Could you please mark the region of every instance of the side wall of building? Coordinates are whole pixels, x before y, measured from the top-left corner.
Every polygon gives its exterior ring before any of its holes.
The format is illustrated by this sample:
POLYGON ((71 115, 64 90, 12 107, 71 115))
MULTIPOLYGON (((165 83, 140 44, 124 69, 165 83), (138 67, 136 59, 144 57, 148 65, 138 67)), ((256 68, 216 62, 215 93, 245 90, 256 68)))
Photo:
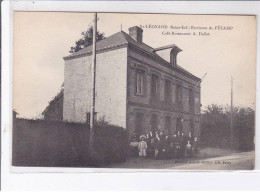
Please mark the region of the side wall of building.
POLYGON ((102 53, 97 56, 97 66, 96 99, 96 111, 99 119, 100 118, 105 115, 105 119, 112 124, 117 125, 121 127, 126 128, 126 101, 127 83, 126 85, 127 77, 127 48, 125 47, 119 49, 107 52, 102 53))
POLYGON ((89 83, 91 83, 90 74, 91 76, 91 69, 90 64, 91 56, 84 56, 77 58, 69 59, 65 60, 64 77, 64 91, 63 114, 63 120, 70 122, 77 122, 82 123, 86 122, 87 115, 86 114, 90 109, 90 103, 89 98, 90 100, 91 89, 89 83))
MULTIPOLYGON (((96 106, 97 118, 98 120, 103 117, 112 124, 126 128, 126 86, 127 48, 119 48, 119 49, 98 53, 96 61, 96 106)), ((91 55, 72 59, 67 59, 65 62, 64 97, 64 107, 63 116, 64 120, 71 122, 79 122, 83 123, 87 121, 87 115, 90 111, 91 85, 91 55)))
POLYGON ((128 104, 127 119, 127 126, 130 136, 134 136, 136 133, 136 114, 141 113, 143 116, 143 127, 141 133, 145 134, 152 130, 154 130, 152 124, 153 115, 157 115, 158 121, 158 126, 157 130, 166 131, 164 132, 173 134, 176 130, 177 123, 177 119, 181 120, 183 131, 189 132, 193 127, 195 137, 200 135, 200 85, 195 89, 194 96, 195 100, 194 111, 190 112, 189 101, 189 93, 191 90, 198 82, 182 74, 175 72, 167 67, 162 66, 159 61, 157 61, 144 53, 134 48, 129 48, 128 55, 128 80, 127 78, 128 85, 127 100, 128 104), (145 79, 144 84, 145 90, 144 95, 136 95, 136 72, 140 69, 145 72, 145 79), (159 76, 159 99, 155 101, 152 100, 151 95, 151 77, 153 73, 159 76), (171 84, 171 98, 170 102, 165 102, 165 80, 169 80, 171 84), (178 105, 176 101, 176 85, 180 85, 182 89, 182 105, 178 105), (170 123, 171 129, 166 129, 166 118, 170 118, 170 123))

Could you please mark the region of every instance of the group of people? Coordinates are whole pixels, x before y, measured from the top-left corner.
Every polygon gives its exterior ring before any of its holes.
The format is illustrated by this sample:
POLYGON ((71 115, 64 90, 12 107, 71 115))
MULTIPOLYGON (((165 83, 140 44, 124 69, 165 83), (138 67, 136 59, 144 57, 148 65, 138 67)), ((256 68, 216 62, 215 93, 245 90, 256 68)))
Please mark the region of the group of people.
POLYGON ((198 154, 199 150, 198 139, 197 137, 192 137, 191 131, 190 133, 189 131, 188 135, 183 132, 178 131, 174 133, 172 137, 167 135, 162 132, 155 131, 151 131, 146 135, 141 135, 138 141, 138 137, 134 137, 130 144, 130 147, 132 151, 132 155, 143 157, 147 157, 157 159, 163 159, 178 158, 191 157, 198 154))

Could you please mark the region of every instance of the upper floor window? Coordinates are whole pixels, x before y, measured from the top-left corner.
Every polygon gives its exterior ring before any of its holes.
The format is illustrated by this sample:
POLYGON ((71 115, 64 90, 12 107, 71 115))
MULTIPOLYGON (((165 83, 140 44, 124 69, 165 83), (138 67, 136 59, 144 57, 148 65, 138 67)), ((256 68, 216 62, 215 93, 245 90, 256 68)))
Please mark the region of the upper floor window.
POLYGON ((195 102, 194 91, 191 89, 189 89, 189 111, 192 113, 194 113, 195 108, 194 110, 195 102))
POLYGON ((154 74, 152 74, 151 79, 151 97, 154 98, 159 97, 159 76, 154 74))
POLYGON ((165 93, 164 98, 165 96, 165 102, 171 102, 172 96, 172 92, 171 81, 166 79, 165 82, 165 93))
POLYGON ((145 86, 144 82, 145 78, 144 79, 145 73, 143 70, 137 70, 136 77, 136 94, 140 95, 144 95, 144 84, 145 86))
POLYGON ((181 85, 177 85, 176 88, 176 103, 178 104, 182 104, 182 89, 181 85))

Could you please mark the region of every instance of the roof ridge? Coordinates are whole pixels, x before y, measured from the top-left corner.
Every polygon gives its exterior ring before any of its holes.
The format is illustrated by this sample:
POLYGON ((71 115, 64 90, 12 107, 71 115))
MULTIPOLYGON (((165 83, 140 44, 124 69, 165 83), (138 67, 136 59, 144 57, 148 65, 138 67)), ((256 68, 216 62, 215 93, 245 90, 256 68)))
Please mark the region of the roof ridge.
MULTIPOLYGON (((102 41, 104 44, 104 41, 108 41, 106 40, 110 39, 119 34, 123 34, 123 35, 125 42, 123 43, 127 43, 128 42, 125 38, 124 34, 122 32, 124 31, 120 31, 116 33, 111 35, 110 36, 98 41, 97 42, 98 47, 101 43, 102 45, 102 41)), ((75 56, 86 53, 88 52, 86 50, 90 48, 93 44, 91 44, 87 46, 78 51, 67 56, 65 56, 65 58, 73 56, 75 56)), ((99 48, 96 49, 98 50, 102 50, 102 48, 97 49, 99 48)), ((126 34, 125 31, 124 33, 126 34)), ((121 44, 123 44, 122 42, 121 44)), ((115 45, 117 45, 116 43, 115 45)), ((111 48, 111 45, 110 46, 111 48)))

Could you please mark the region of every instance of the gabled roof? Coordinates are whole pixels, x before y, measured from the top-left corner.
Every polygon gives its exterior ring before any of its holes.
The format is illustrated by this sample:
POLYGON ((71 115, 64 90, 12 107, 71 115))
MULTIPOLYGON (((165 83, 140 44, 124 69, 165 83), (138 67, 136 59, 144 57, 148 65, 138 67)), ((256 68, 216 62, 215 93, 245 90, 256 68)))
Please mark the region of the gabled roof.
MULTIPOLYGON (((96 46, 96 50, 99 51, 105 49, 111 48, 124 45, 129 44, 129 43, 134 45, 152 54, 156 54, 152 52, 153 48, 141 42, 138 42, 136 41, 126 33, 122 31, 119 32, 114 34, 104 39, 97 42, 96 46)), ((92 45, 90 45, 68 56, 64 57, 64 59, 75 56, 83 54, 91 53, 92 51, 92 45)))
MULTIPOLYGON (((195 76, 183 68, 179 66, 173 67, 170 63, 166 61, 155 52, 154 48, 151 47, 142 42, 139 42, 135 40, 129 35, 123 31, 120 31, 104 39, 97 42, 96 46, 96 50, 97 52, 108 49, 119 47, 125 45, 131 45, 139 48, 149 54, 153 56, 162 61, 170 67, 179 72, 186 74, 193 77, 193 78, 200 79, 195 76)), ((68 56, 64 57, 64 60, 86 54, 91 54, 92 52, 92 45, 90 45, 68 56)), ((172 46, 174 45, 169 45, 172 46)))

